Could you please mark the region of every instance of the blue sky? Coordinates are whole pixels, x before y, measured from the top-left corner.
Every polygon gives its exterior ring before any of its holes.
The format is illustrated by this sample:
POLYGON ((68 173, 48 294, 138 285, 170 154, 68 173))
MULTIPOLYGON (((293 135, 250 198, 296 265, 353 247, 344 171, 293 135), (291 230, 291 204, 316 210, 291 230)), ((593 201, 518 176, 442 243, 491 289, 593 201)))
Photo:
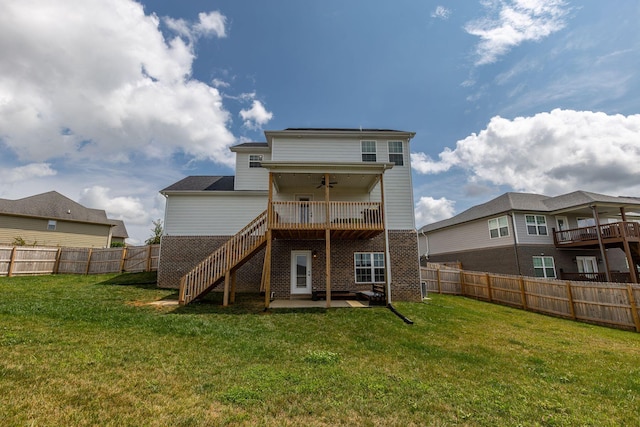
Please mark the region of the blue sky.
POLYGON ((233 175, 229 145, 264 140, 263 130, 293 127, 345 127, 390 128, 417 132, 411 144, 417 226, 447 217, 508 191, 526 191, 554 195, 579 189, 615 195, 640 196, 640 1, 620 0, 615 2, 555 0, 382 1, 364 0, 314 2, 295 0, 256 1, 80 0, 11 0, 0 3, 0 174, 0 198, 16 199, 54 189, 89 207, 105 209, 110 217, 124 219, 134 243, 149 238, 152 220, 163 217, 164 202, 159 190, 189 174, 233 175))

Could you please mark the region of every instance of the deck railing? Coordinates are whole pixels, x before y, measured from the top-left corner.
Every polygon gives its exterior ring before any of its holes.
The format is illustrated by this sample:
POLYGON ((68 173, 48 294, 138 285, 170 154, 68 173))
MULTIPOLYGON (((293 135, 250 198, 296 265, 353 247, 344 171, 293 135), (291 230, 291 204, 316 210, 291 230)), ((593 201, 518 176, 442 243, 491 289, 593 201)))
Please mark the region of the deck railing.
MULTIPOLYGON (((603 240, 621 240, 624 238, 635 241, 640 241, 640 223, 626 221, 599 225, 603 240)), ((595 241, 598 241, 598 231, 597 226, 593 226, 583 227, 575 229, 554 231, 554 241, 556 245, 595 241)))
POLYGON ((384 228, 381 202, 344 202, 336 201, 332 202, 310 201, 282 201, 271 203, 271 221, 270 228, 275 229, 300 230, 316 230, 328 228, 334 230, 380 230, 384 228))
POLYGON ((207 291, 229 271, 266 242, 267 211, 264 211, 249 224, 228 240, 219 248, 201 262, 182 278, 180 286, 179 301, 181 305, 187 304, 191 301, 207 291))
MULTIPOLYGON (((607 277, 606 273, 602 272, 578 273, 567 273, 564 272, 560 273, 561 279, 575 281, 602 282, 607 282, 607 277)), ((619 283, 630 283, 631 281, 630 273, 620 272, 610 272, 610 282, 619 283)))

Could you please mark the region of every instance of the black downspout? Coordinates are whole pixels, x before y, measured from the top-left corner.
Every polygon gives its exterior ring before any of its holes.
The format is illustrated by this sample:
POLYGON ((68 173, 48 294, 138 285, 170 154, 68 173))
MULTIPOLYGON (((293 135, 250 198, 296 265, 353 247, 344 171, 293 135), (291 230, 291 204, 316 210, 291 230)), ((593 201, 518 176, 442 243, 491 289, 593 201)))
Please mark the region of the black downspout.
POLYGON ((514 215, 513 211, 512 213, 508 214, 511 219, 512 226, 513 232, 514 251, 517 270, 517 275, 522 275, 521 273, 521 269, 519 259, 517 242, 516 237, 516 228, 514 216, 514 215))
POLYGON ((387 306, 390 310, 400 318, 407 324, 411 325, 415 323, 414 322, 396 310, 394 306, 390 303, 388 303, 387 306))

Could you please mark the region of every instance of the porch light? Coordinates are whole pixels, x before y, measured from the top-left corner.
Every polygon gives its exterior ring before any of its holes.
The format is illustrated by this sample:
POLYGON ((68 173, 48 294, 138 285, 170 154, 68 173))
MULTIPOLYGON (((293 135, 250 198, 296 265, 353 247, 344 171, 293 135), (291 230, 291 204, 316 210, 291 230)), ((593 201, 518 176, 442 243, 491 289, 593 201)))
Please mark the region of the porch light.
POLYGON ((317 251, 315 250, 312 251, 312 256, 314 259, 317 258, 317 251))

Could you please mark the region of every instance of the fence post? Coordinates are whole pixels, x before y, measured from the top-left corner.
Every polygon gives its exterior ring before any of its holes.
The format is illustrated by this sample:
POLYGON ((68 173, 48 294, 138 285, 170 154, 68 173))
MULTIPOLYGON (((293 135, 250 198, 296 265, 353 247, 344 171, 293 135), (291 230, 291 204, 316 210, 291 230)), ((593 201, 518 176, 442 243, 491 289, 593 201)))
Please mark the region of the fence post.
POLYGON ((151 270, 151 256, 152 254, 151 245, 148 245, 147 248, 148 253, 147 254, 146 272, 152 271, 151 270))
POLYGON ((12 277, 13 273, 13 269, 15 261, 15 257, 17 248, 15 245, 12 250, 9 264, 8 269, 8 277, 12 277))
POLYGON ((464 270, 460 270, 459 272, 461 291, 461 295, 466 296, 465 282, 464 275, 464 270))
POLYGON ((637 332, 640 332, 640 317, 638 313, 638 310, 637 305, 635 301, 634 292, 633 288, 631 284, 628 284, 627 289, 630 304, 633 318, 634 319, 635 327, 637 332))
POLYGON ((126 259, 127 248, 125 247, 122 248, 122 253, 120 265, 120 272, 124 272, 126 259))
POLYGON ((571 282, 567 280, 566 285, 567 293, 569 304, 571 318, 575 320, 576 318, 574 304, 571 287, 571 282))
POLYGON ((89 274, 91 262, 92 250, 92 248, 89 248, 87 263, 86 271, 85 274, 89 274))
POLYGON ((489 273, 486 274, 487 284, 487 290, 489 302, 492 302, 492 298, 491 281, 491 277, 489 273))
POLYGON ((440 269, 436 269, 437 281, 438 293, 441 294, 442 294, 441 286, 441 282, 440 269))
POLYGON ((60 261, 61 258, 62 248, 58 248, 56 255, 56 258, 53 271, 53 274, 58 274, 60 261))
POLYGON ((523 276, 520 276, 519 279, 519 283, 521 294, 522 303, 523 307, 524 310, 528 310, 526 298, 525 286, 524 285, 524 280, 523 276))

